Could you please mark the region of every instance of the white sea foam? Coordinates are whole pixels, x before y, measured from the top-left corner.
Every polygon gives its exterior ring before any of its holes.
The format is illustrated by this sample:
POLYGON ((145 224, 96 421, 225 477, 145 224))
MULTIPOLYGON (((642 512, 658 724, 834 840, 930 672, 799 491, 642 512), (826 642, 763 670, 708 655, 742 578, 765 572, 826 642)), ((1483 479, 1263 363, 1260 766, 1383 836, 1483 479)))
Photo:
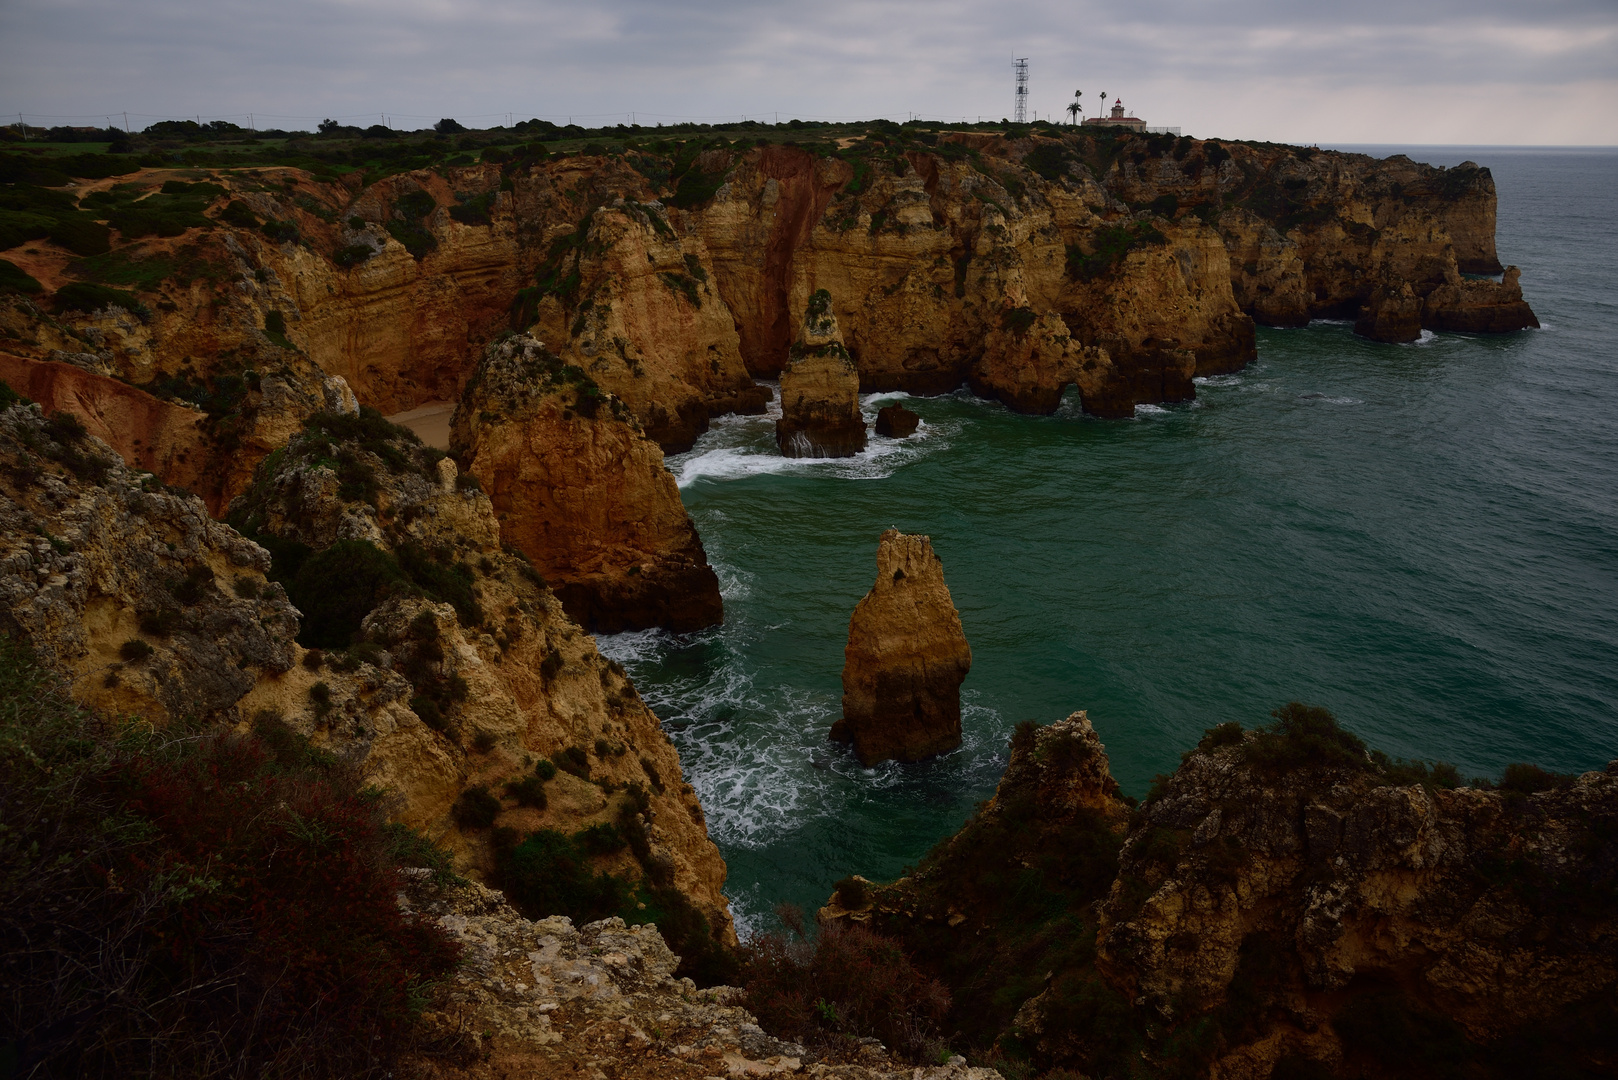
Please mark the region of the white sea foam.
POLYGON ((1166 414, 1170 411, 1167 408, 1153 404, 1137 404, 1135 407, 1135 419, 1161 414, 1166 414))
POLYGON ((1405 343, 1404 344, 1420 347, 1433 345, 1438 339, 1438 336, 1432 331, 1424 329, 1420 331, 1417 341, 1405 343))
POLYGON ((1222 375, 1194 377, 1192 381, 1196 386, 1211 388, 1222 388, 1240 386, 1243 382, 1242 376, 1233 374, 1226 374, 1222 375))

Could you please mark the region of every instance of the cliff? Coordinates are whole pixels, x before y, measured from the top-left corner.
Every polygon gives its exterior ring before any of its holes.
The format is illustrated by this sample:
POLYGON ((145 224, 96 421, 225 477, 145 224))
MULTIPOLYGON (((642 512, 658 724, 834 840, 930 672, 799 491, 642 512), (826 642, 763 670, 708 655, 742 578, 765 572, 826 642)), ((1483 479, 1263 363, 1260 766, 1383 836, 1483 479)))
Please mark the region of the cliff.
MULTIPOLYGON (((288 167, 181 182, 158 168, 76 186, 67 197, 117 223, 130 208, 187 198, 206 211, 176 221, 177 235, 121 238, 111 253, 80 261, 50 242, 6 254, 52 294, 48 305, 9 295, 0 304, 7 351, 27 360, 64 360, 205 413, 210 452, 163 449, 150 460, 168 483, 195 483, 216 512, 249 483, 252 466, 327 402, 329 377, 341 377, 361 400, 387 413, 459 397, 496 332, 534 327, 557 355, 623 402, 667 451, 687 449, 714 414, 760 411, 766 394, 749 376, 780 373, 810 297, 821 288, 839 298, 842 337, 863 389, 943 393, 965 384, 1020 411, 1050 413, 1070 385, 1091 414, 1127 417, 1138 403, 1189 400, 1195 376, 1234 371, 1254 356, 1253 321, 1295 326, 1315 317, 1359 318, 1373 336, 1404 340, 1423 329, 1497 333, 1536 324, 1513 269, 1500 266, 1494 245, 1495 188, 1488 170, 1469 163, 1451 169, 1303 148, 1112 132, 1014 136, 874 127, 831 146, 653 142, 623 153, 550 156, 530 148, 488 163, 396 172, 367 185, 359 171, 328 180, 288 167)), ((159 423, 142 441, 190 435, 159 423)))
POLYGON ((957 748, 961 740, 960 687, 971 666, 971 652, 943 575, 942 565, 927 537, 902 534, 891 529, 882 534, 878 545, 876 582, 851 615, 843 676, 842 718, 832 727, 830 738, 851 743, 862 764, 869 767, 889 758, 911 763, 957 748))
POLYGON ((1082 713, 1047 728, 1020 726, 997 795, 907 877, 846 903, 841 890, 821 913, 822 920, 855 919, 894 935, 952 987, 956 1019, 979 1045, 1038 1069, 1065 1068, 1096 1075, 1266 1076, 1565 1075, 1598 1075, 1615 1065, 1609 1038, 1618 961, 1611 894, 1618 877, 1618 766, 1570 778, 1513 765, 1500 785, 1458 786, 1453 771, 1373 754, 1322 711, 1292 704, 1264 729, 1214 728, 1137 810, 1119 796, 1099 741, 1082 713))
POLYGON ((236 501, 231 518, 276 553, 209 517, 201 501, 132 472, 69 416, 43 417, 36 406, 15 404, 0 415, 0 441, 12 465, 0 477, 0 589, 7 625, 26 638, 45 663, 71 680, 75 698, 110 715, 137 715, 154 724, 244 725, 271 715, 360 769, 392 798, 394 819, 422 830, 456 855, 466 871, 488 878, 500 873, 500 837, 549 830, 568 835, 604 822, 636 840, 599 854, 601 869, 676 891, 719 942, 734 940, 722 887, 726 872, 674 749, 621 670, 603 659, 526 562, 502 551, 488 498, 457 483, 456 467, 374 415, 323 413, 263 466, 252 491, 236 501), (571 762, 575 772, 536 773, 539 760, 571 762))
POLYGON ((565 364, 530 335, 519 335, 493 343, 458 406, 452 426, 452 448, 491 499, 504 542, 523 552, 556 590, 569 614, 588 628, 606 632, 661 626, 684 632, 719 623, 723 615, 718 583, 659 449, 616 397, 606 395, 578 368, 565 364))

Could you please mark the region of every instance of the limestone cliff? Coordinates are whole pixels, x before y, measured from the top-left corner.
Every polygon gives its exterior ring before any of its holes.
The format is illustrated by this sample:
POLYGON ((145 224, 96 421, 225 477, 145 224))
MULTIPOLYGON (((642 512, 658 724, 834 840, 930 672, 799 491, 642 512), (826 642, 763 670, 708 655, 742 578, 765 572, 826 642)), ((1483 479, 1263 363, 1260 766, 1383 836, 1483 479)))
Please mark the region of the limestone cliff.
POLYGON ((688 897, 719 939, 734 940, 722 887, 726 871, 673 748, 621 669, 604 660, 522 558, 503 552, 488 498, 457 483, 456 469, 374 415, 323 414, 262 468, 252 491, 238 500, 232 517, 277 554, 209 517, 201 501, 134 473, 69 416, 44 417, 36 405, 15 404, 0 414, 0 451, 9 461, 0 478, 0 600, 8 627, 24 635, 45 662, 71 680, 75 697, 111 715, 136 715, 152 723, 245 724, 267 712, 363 770, 372 782, 393 793, 392 815, 440 840, 470 873, 490 874, 498 829, 572 831, 614 821, 645 840, 640 850, 605 854, 602 867, 664 881, 688 897), (574 763, 548 780, 532 771, 538 758, 574 763), (467 818, 468 792, 486 812, 487 821, 467 818), (324 649, 299 645, 314 632, 324 649))
MULTIPOLYGON (((304 638, 335 656, 302 664, 312 682, 321 670, 354 670, 363 685, 386 687, 396 722, 416 729, 430 745, 401 762, 381 756, 371 765, 378 780, 405 795, 400 818, 429 830, 483 876, 495 872, 492 826, 526 834, 545 827, 568 833, 636 813, 620 792, 633 783, 645 794, 646 851, 615 855, 611 867, 638 876, 644 860, 694 900, 717 934, 732 935, 723 895, 724 863, 706 833, 701 809, 682 775, 677 753, 620 668, 603 659, 526 560, 503 549, 494 505, 475 485, 463 484, 453 461, 416 444, 414 437, 369 412, 356 418, 322 414, 262 467, 253 489, 233 503, 230 520, 277 550, 278 572, 291 573, 293 595, 306 606, 304 638), (479 828, 466 828, 464 794, 528 781, 534 760, 573 761, 574 772, 553 772, 540 799, 525 787, 513 804, 497 803, 479 828), (431 769, 416 765, 430 755, 431 769)), ((362 733, 377 726, 368 694, 328 680, 329 698, 316 707, 318 726, 356 724, 362 733)), ((260 686, 248 700, 292 710, 307 688, 260 686)))
POLYGON ((780 375, 782 416, 776 425, 776 441, 783 455, 789 457, 849 457, 865 448, 868 436, 859 403, 859 375, 843 342, 829 293, 822 289, 811 296, 800 334, 780 375))
POLYGON ((581 370, 563 363, 531 335, 518 335, 493 343, 460 403, 453 422, 452 447, 491 499, 504 542, 523 552, 556 590, 569 614, 590 629, 608 632, 658 626, 687 632, 720 622, 723 608, 716 578, 656 443, 647 438, 618 398, 603 394, 581 370))
POLYGON ((879 540, 876 584, 857 605, 851 618, 843 675, 843 716, 830 732, 834 740, 851 742, 860 762, 868 767, 888 759, 911 762, 946 752, 961 745, 960 687, 971 667, 971 652, 944 579, 942 565, 927 537, 903 534, 890 529, 879 540))
POLYGON ((951 986, 956 1019, 970 1039, 1037 1070, 1064 1068, 1098 1076, 1159 1075, 1256 1078, 1282 1076, 1601 1075, 1615 1065, 1609 1037, 1618 964, 1612 890, 1618 882, 1618 764, 1574 778, 1513 765, 1499 785, 1460 787, 1452 769, 1388 760, 1337 726, 1327 712, 1293 704, 1258 732, 1230 724, 1211 729, 1173 775, 1159 778, 1144 806, 1131 810, 1109 775, 1104 751, 1083 713, 1045 728, 1021 725, 997 794, 905 879, 832 897, 820 919, 856 919, 893 935, 951 986))

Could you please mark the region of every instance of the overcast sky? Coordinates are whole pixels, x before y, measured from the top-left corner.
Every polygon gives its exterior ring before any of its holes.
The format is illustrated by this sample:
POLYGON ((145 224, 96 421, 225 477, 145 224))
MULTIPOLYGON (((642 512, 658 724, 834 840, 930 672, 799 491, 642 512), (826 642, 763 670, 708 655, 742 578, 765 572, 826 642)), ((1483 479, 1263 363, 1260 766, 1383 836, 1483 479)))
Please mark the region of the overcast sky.
POLYGON ((448 115, 476 127, 536 116, 591 124, 751 117, 996 119, 1012 112, 1012 57, 1030 58, 1032 110, 1059 117, 1078 88, 1091 115, 1103 89, 1153 125, 1181 126, 1188 135, 1319 142, 1618 145, 1618 0, 1365 0, 1351 5, 1309 0, 1119 0, 1023 0, 1021 5, 983 0, 703 0, 20 0, 0 0, 0 107, 35 124, 98 123, 127 109, 134 128, 162 117, 255 118, 258 126, 311 127, 322 117, 414 128, 448 115))

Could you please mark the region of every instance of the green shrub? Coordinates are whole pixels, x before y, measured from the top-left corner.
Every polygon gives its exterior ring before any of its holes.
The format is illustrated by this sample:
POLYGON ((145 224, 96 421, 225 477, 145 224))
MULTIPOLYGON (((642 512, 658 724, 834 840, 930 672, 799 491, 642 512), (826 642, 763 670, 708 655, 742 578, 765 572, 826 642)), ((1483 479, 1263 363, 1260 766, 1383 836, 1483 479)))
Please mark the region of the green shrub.
POLYGON ((555 764, 558 768, 584 780, 590 780, 590 767, 587 754, 584 750, 578 747, 567 747, 558 753, 555 764))
POLYGON ((534 774, 543 781, 548 781, 553 779, 558 771, 556 765, 547 759, 541 758, 534 763, 534 774))
POLYGON ((1207 729, 1198 743, 1198 749, 1210 751, 1227 746, 1241 745, 1244 737, 1243 727, 1237 722, 1226 722, 1207 729))
POLYGON ((368 541, 345 539, 307 557, 287 585, 289 598, 305 617, 297 640, 307 648, 342 649, 356 639, 364 617, 391 596, 407 591, 410 583, 393 557, 368 541))
POLYGON ((137 663, 151 656, 156 651, 150 644, 138 638, 132 638, 124 642, 120 647, 119 652, 120 658, 126 662, 137 663))
POLYGON ((462 829, 484 829, 492 827, 502 808, 500 800, 490 792, 486 785, 472 785, 460 794, 451 811, 457 823, 462 829))
POLYGON ((1498 786, 1500 790, 1525 795, 1547 790, 1570 788, 1577 780, 1577 775, 1548 772, 1534 765, 1517 763, 1506 766, 1498 786))
POLYGON ((246 229, 254 229, 259 227, 261 223, 259 218, 246 203, 240 200, 231 200, 219 214, 220 220, 233 226, 246 229))
POLYGON ((36 294, 42 290, 41 283, 12 262, 0 258, 0 292, 17 292, 27 294, 36 294))
POLYGON ((629 843, 612 823, 596 823, 575 834, 574 841, 581 850, 591 856, 605 855, 622 849, 629 843))
POLYGON ((72 282, 60 287, 53 299, 56 310, 60 312, 75 311, 91 313, 112 307, 120 307, 137 314, 147 310, 132 293, 83 282, 72 282))
POLYGON ((547 798, 544 786, 545 780, 538 775, 519 778, 505 783, 506 794, 512 798, 521 806, 544 810, 547 804, 547 798))
POLYGON ((628 883, 613 875, 592 872, 587 855, 570 837, 554 830, 542 829, 527 837, 522 843, 499 858, 499 881, 509 898, 530 918, 541 918, 552 915, 566 915, 581 923, 607 917, 631 907, 632 891, 628 883))
POLYGON ((438 207, 433 195, 425 191, 414 191, 399 197, 394 204, 394 212, 406 220, 417 221, 434 211, 438 207))
POLYGON ((295 222, 272 219, 265 222, 261 228, 261 232, 274 243, 295 243, 299 240, 300 232, 295 222))
POLYGON ((1246 744, 1246 758, 1249 764, 1259 770, 1274 773, 1300 768, 1345 768, 1367 770, 1374 768, 1364 741, 1341 728, 1333 715, 1324 708, 1307 706, 1299 702, 1292 702, 1271 712, 1276 722, 1258 731, 1257 737, 1246 744))
POLYGON ((359 265, 369 260, 376 252, 369 244, 359 243, 340 247, 332 254, 332 260, 335 265, 346 269, 359 265))
POLYGON ((472 741, 472 748, 479 753, 486 754, 493 750, 498 743, 497 737, 487 730, 479 729, 474 735, 472 741))

